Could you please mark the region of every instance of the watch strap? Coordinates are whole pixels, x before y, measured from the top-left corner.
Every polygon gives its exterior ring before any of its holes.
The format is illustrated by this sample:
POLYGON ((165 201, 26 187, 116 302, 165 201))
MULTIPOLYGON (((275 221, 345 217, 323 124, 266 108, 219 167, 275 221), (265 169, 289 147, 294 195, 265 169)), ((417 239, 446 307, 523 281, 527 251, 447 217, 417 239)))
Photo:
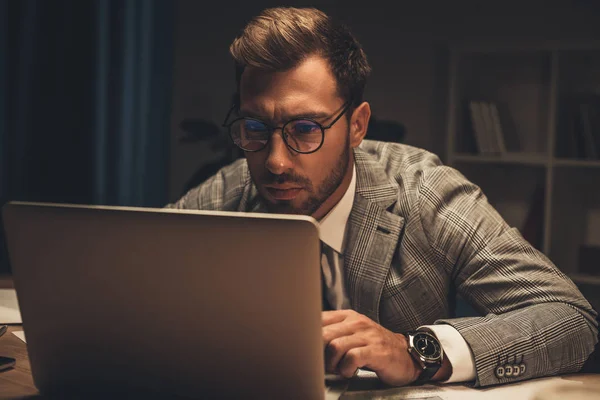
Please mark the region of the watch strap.
POLYGON ((439 364, 428 364, 422 371, 420 375, 413 384, 419 385, 427 382, 431 380, 441 367, 439 364))

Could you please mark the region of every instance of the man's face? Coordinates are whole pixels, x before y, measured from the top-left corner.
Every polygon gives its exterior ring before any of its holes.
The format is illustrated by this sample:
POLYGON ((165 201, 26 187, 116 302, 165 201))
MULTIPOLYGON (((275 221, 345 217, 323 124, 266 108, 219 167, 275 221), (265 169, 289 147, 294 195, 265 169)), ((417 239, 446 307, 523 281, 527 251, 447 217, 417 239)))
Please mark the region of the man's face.
MULTIPOLYGON (((351 157, 348 120, 344 115, 331 128, 326 130, 322 147, 314 153, 300 154, 287 147, 281 135, 281 129, 275 130, 266 148, 256 152, 245 152, 252 179, 270 212, 311 215, 318 219, 325 215, 342 197, 351 176, 351 157)), ((343 99, 338 96, 335 79, 329 69, 327 62, 318 56, 307 59, 298 66, 285 72, 267 72, 248 67, 243 73, 240 85, 241 114, 259 119, 274 126, 280 127, 291 119, 308 116, 325 126, 332 122, 345 105, 343 99)))

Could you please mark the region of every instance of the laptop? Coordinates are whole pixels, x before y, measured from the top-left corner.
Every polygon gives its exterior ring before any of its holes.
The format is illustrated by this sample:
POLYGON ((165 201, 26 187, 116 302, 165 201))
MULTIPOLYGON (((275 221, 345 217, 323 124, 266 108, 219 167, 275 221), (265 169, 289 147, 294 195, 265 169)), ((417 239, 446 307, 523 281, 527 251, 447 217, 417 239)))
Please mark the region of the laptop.
POLYGON ((34 382, 41 393, 144 391, 188 397, 279 398, 321 399, 325 397, 321 310, 320 248, 318 226, 312 217, 287 215, 11 202, 3 207, 4 226, 16 291, 20 307, 34 382))

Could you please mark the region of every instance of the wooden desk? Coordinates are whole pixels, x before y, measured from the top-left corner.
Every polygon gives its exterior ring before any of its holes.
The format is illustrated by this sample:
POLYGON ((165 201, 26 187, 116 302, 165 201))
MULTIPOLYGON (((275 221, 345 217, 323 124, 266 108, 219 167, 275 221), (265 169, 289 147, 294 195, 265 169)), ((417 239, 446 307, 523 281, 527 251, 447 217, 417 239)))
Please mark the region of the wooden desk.
MULTIPOLYGON (((12 357, 16 359, 16 366, 12 369, 0 372, 0 399, 20 399, 35 395, 39 393, 33 383, 26 345, 11 332, 23 330, 21 325, 10 325, 7 331, 0 339, 0 356, 12 357)), ((11 276, 0 275, 0 289, 9 288, 15 288, 11 276)))
POLYGON ((39 394, 33 383, 26 345, 16 336, 11 332, 22 330, 20 325, 10 326, 8 330, 0 339, 0 355, 15 358, 16 362, 15 368, 0 372, 0 398, 5 399, 20 399, 37 394, 39 394))

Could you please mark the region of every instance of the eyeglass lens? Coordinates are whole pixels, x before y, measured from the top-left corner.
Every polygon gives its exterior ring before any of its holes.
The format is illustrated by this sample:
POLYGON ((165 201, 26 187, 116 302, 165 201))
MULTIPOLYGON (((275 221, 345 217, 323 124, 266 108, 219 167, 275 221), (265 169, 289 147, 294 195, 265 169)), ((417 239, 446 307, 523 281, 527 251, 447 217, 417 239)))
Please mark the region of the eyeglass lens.
MULTIPOLYGON (((283 126, 283 137, 288 146, 297 151, 302 153, 314 151, 321 146, 323 139, 323 130, 321 126, 314 121, 306 120, 291 120, 283 126)), ((230 133, 233 140, 236 145, 244 150, 251 151, 258 151, 265 147, 274 129, 260 121, 248 118, 244 118, 233 122, 230 128, 230 133)))

